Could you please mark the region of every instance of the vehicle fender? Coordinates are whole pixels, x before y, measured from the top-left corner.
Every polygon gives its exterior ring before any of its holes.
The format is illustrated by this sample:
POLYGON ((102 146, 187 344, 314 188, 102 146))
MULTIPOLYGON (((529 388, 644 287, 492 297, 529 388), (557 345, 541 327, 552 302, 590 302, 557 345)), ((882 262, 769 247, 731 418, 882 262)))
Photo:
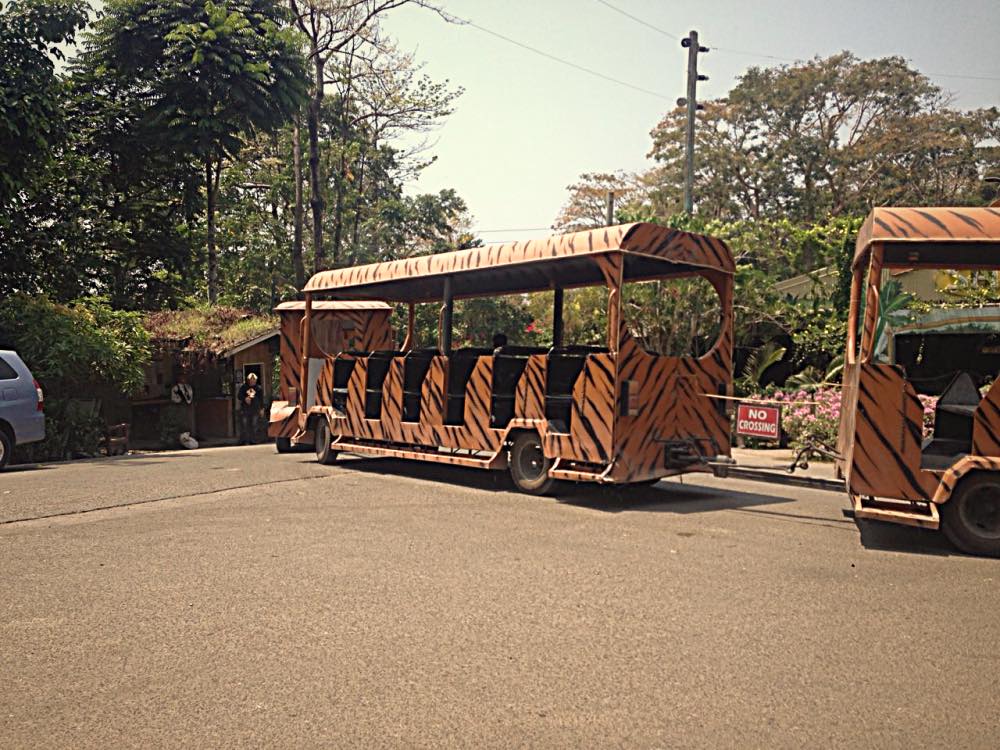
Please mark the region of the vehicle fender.
POLYGON ((962 458, 946 470, 942 476, 939 484, 932 498, 932 502, 936 504, 942 504, 948 501, 959 481, 970 472, 977 471, 1000 471, 1000 458, 996 457, 976 456, 970 455, 962 458))

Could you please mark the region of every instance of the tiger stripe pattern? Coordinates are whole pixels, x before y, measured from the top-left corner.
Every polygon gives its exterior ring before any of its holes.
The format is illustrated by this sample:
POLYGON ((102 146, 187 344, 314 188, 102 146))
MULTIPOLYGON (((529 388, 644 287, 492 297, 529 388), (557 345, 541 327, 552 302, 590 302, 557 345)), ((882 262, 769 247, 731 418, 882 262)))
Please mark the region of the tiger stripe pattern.
POLYGON ((861 323, 860 352, 850 351, 850 334, 845 354, 837 469, 844 477, 860 517, 872 517, 934 528, 937 524, 936 505, 947 502, 963 476, 971 471, 1000 470, 1000 389, 992 387, 974 410, 970 451, 945 469, 922 469, 922 408, 913 387, 907 382, 901 369, 893 365, 872 363, 878 319, 879 293, 885 269, 921 267, 947 269, 998 268, 984 250, 1000 241, 1000 208, 905 207, 873 209, 859 231, 853 262, 851 315, 858 315, 864 276, 865 315, 861 323), (977 244, 975 252, 962 253, 959 249, 965 243, 977 244), (910 510, 892 501, 907 501, 914 504, 910 510))
POLYGON ((345 411, 331 410, 333 358, 328 358, 321 375, 321 401, 313 412, 318 418, 329 419, 334 443, 344 450, 481 466, 502 466, 506 460, 505 447, 513 432, 529 429, 540 433, 544 455, 556 461, 555 476, 613 482, 632 482, 705 467, 668 465, 663 443, 672 439, 695 441, 704 456, 729 453, 729 418, 708 396, 732 392, 732 258, 724 242, 717 239, 647 224, 631 224, 524 243, 513 243, 323 272, 313 277, 305 290, 353 294, 351 287, 408 277, 448 274, 574 255, 589 255, 608 291, 608 350, 582 353, 580 370, 566 395, 551 395, 568 400, 568 423, 546 419, 548 355, 529 354, 513 390, 513 417, 507 426, 491 425, 494 356, 479 355, 466 382, 462 424, 446 424, 449 357, 432 357, 420 388, 419 420, 403 422, 404 356, 392 357, 383 385, 380 413, 375 419, 364 416, 368 359, 360 355, 348 381, 345 411), (681 274, 705 276, 717 290, 722 311, 719 340, 703 358, 652 356, 630 335, 620 301, 627 254, 659 257, 690 266, 681 274), (621 384, 627 379, 637 386, 638 414, 620 414, 621 384))

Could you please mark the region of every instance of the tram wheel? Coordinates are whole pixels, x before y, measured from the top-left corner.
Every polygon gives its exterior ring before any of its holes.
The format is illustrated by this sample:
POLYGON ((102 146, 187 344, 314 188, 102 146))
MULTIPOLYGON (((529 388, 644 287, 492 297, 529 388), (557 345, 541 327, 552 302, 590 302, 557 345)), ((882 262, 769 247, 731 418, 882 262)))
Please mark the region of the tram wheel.
POLYGON ((326 465, 332 465, 336 460, 339 451, 334 450, 331 444, 331 436, 328 423, 325 418, 321 418, 317 424, 315 432, 315 446, 316 460, 320 463, 326 465))
POLYGON ((549 470, 552 464, 551 460, 545 457, 538 434, 534 432, 525 432, 517 435, 510 448, 509 455, 509 467, 511 478, 518 490, 529 494, 542 495, 550 491, 556 481, 549 477, 549 470))
POLYGON ((993 473, 981 473, 966 477, 958 484, 949 500, 940 506, 941 528, 948 539, 960 550, 970 554, 1000 558, 1000 478, 993 473))

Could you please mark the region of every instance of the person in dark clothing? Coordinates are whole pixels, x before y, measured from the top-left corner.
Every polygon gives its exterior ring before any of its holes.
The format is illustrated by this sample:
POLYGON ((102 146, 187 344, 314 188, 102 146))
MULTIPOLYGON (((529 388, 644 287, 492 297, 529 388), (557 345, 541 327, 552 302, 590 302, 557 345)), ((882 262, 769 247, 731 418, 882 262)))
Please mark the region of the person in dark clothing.
POLYGON ((258 414, 262 407, 263 399, 261 388, 257 385, 257 377, 255 373, 249 373, 245 383, 238 391, 238 408, 240 427, 240 445, 256 443, 257 424, 258 414))
POLYGON ((494 334, 492 342, 493 344, 493 348, 495 349, 507 346, 508 342, 507 336, 503 332, 499 332, 494 334))

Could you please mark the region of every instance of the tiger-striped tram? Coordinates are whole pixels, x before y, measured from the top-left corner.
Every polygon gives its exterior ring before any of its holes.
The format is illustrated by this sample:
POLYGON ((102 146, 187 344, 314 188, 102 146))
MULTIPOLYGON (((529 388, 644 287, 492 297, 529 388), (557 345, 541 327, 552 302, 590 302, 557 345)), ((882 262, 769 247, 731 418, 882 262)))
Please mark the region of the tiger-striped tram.
MULTIPOLYGON (((882 349, 880 295, 884 276, 896 269, 945 269, 970 274, 1000 270, 1000 207, 974 208, 877 208, 868 216, 859 234, 854 257, 837 462, 838 473, 845 478, 856 518, 881 520, 941 530, 961 551, 1000 557, 1000 389, 992 373, 970 371, 957 356, 938 368, 952 371, 950 382, 940 391, 934 415, 933 434, 923 439, 923 410, 915 385, 902 366, 878 361, 882 349), (858 325, 864 296, 863 322, 858 325)), ((982 352, 965 349, 966 360, 984 362, 982 352)))
MULTIPOLYGON (((706 461, 729 454, 730 424, 724 401, 711 396, 731 393, 733 259, 724 241, 641 222, 529 241, 488 246, 317 273, 305 285, 304 351, 311 350, 311 321, 323 300, 375 300, 395 304, 408 312, 404 338, 399 349, 345 350, 325 355, 318 377, 315 404, 302 402, 301 434, 314 433, 317 460, 331 464, 340 451, 508 471, 517 487, 526 493, 545 494, 556 480, 638 484, 689 471, 709 471, 706 461), (625 283, 701 276, 715 289, 719 321, 717 339, 704 356, 663 356, 645 349, 629 330, 621 295, 625 283), (552 292, 551 341, 542 346, 454 347, 453 320, 456 299, 552 292), (564 291, 588 286, 606 290, 607 332, 602 345, 576 345, 564 342, 564 291), (417 341, 415 306, 430 302, 438 317, 437 341, 417 341)), ((300 380, 307 382, 308 357, 302 356, 300 380)))

